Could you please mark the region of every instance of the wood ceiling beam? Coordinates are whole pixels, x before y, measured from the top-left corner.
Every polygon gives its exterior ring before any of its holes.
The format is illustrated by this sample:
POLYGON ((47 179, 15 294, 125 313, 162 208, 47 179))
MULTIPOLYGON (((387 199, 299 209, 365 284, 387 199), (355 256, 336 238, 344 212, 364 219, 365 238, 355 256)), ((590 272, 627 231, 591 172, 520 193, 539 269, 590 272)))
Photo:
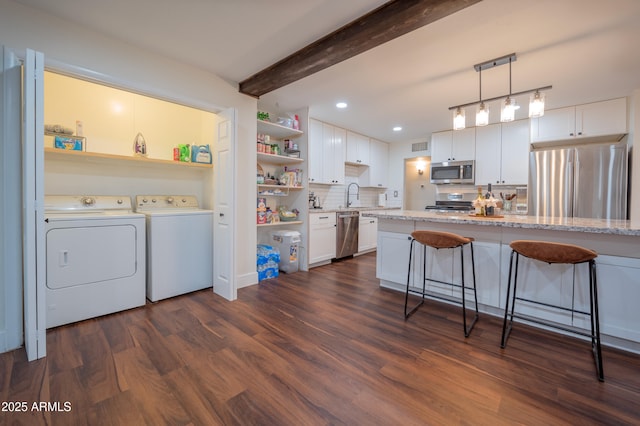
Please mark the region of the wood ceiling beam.
POLYGON ((240 82, 238 91, 256 98, 336 64, 449 15, 481 1, 482 0, 392 0, 322 38, 240 82))

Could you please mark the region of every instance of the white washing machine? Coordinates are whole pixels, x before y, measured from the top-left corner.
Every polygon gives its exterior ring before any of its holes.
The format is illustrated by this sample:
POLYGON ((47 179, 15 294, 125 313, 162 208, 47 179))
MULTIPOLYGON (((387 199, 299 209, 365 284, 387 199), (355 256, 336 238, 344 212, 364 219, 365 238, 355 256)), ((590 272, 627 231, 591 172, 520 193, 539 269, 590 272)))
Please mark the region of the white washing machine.
POLYGON ((46 261, 46 282, 47 328, 53 327, 145 305, 145 216, 132 211, 131 198, 127 196, 70 196, 46 195, 45 199, 46 261))
POLYGON ((213 287, 213 211, 199 208, 197 197, 181 195, 137 195, 136 200, 136 212, 146 215, 147 233, 147 279, 146 290, 147 298, 152 302, 198 290, 213 287))

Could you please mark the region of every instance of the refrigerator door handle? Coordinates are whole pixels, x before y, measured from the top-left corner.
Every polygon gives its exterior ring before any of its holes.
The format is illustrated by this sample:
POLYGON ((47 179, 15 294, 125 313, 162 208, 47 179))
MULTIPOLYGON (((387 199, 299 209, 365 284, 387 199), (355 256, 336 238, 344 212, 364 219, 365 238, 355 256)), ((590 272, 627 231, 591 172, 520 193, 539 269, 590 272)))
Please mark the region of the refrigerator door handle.
POLYGON ((570 192, 569 199, 572 202, 568 205, 569 209, 567 217, 573 217, 575 212, 578 210, 578 203, 576 190, 577 184, 579 178, 578 175, 577 170, 579 170, 579 161, 576 155, 575 161, 569 161, 567 164, 568 172, 568 176, 571 181, 568 186, 570 192))

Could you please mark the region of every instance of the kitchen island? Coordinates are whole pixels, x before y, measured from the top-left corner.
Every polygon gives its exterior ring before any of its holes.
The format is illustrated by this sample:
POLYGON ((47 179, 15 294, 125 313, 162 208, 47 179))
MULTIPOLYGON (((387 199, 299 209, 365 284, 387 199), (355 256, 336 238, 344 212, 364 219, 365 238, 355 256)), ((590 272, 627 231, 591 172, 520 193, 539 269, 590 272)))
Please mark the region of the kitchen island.
MULTIPOLYGON (((462 213, 448 213, 401 210, 366 212, 364 216, 378 218, 377 276, 381 286, 402 291, 406 288, 411 231, 425 229, 452 232, 474 238, 474 248, 478 294, 482 312, 498 316, 503 316, 511 250, 508 243, 518 239, 533 239, 575 244, 598 251, 597 265, 601 328, 605 344, 640 353, 640 225, 627 221, 578 218, 554 218, 519 215, 506 215, 502 217, 478 217, 462 213)), ((587 267, 583 265, 561 265, 530 261, 521 264, 519 271, 519 293, 522 297, 587 310, 589 300, 587 267)), ((427 249, 427 276, 440 280, 460 283, 461 276, 458 251, 446 250, 427 249)), ((525 302, 518 306, 522 313, 582 329, 589 328, 588 318, 583 315, 572 315, 568 312, 557 312, 525 302)), ((433 292, 454 298, 460 297, 459 290, 431 282, 427 288, 433 292)), ((412 282, 421 285, 422 267, 413 266, 412 282)), ((465 281, 471 282, 471 267, 465 270, 465 281)), ((416 262, 422 259, 422 254, 413 257, 416 262)))

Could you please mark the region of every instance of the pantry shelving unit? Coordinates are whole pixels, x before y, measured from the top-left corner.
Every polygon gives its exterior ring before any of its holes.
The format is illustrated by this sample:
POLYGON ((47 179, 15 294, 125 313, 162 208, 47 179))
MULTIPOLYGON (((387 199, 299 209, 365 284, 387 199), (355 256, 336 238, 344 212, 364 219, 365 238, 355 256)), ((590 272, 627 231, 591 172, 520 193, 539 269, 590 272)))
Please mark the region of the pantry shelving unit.
MULTIPOLYGON (((262 197, 267 198, 271 197, 280 199, 291 208, 297 208, 301 211, 300 204, 303 202, 298 199, 305 198, 300 194, 306 194, 305 186, 295 186, 271 184, 257 184, 257 197, 262 197)), ((262 120, 257 120, 257 133, 262 134, 269 135, 272 143, 280 145, 281 151, 286 153, 282 141, 285 139, 294 139, 304 135, 303 131, 294 129, 274 123, 262 120)), ((291 155, 270 154, 259 152, 257 154, 257 162, 260 166, 264 166, 272 171, 285 167, 292 167, 303 166, 306 162, 304 158, 300 158, 300 151, 296 151, 287 153, 291 155)), ((279 222, 263 224, 257 224, 257 228, 264 228, 279 227, 304 224, 305 220, 285 221, 280 220, 279 222)), ((277 206, 274 204, 274 215, 277 214, 277 206)))

